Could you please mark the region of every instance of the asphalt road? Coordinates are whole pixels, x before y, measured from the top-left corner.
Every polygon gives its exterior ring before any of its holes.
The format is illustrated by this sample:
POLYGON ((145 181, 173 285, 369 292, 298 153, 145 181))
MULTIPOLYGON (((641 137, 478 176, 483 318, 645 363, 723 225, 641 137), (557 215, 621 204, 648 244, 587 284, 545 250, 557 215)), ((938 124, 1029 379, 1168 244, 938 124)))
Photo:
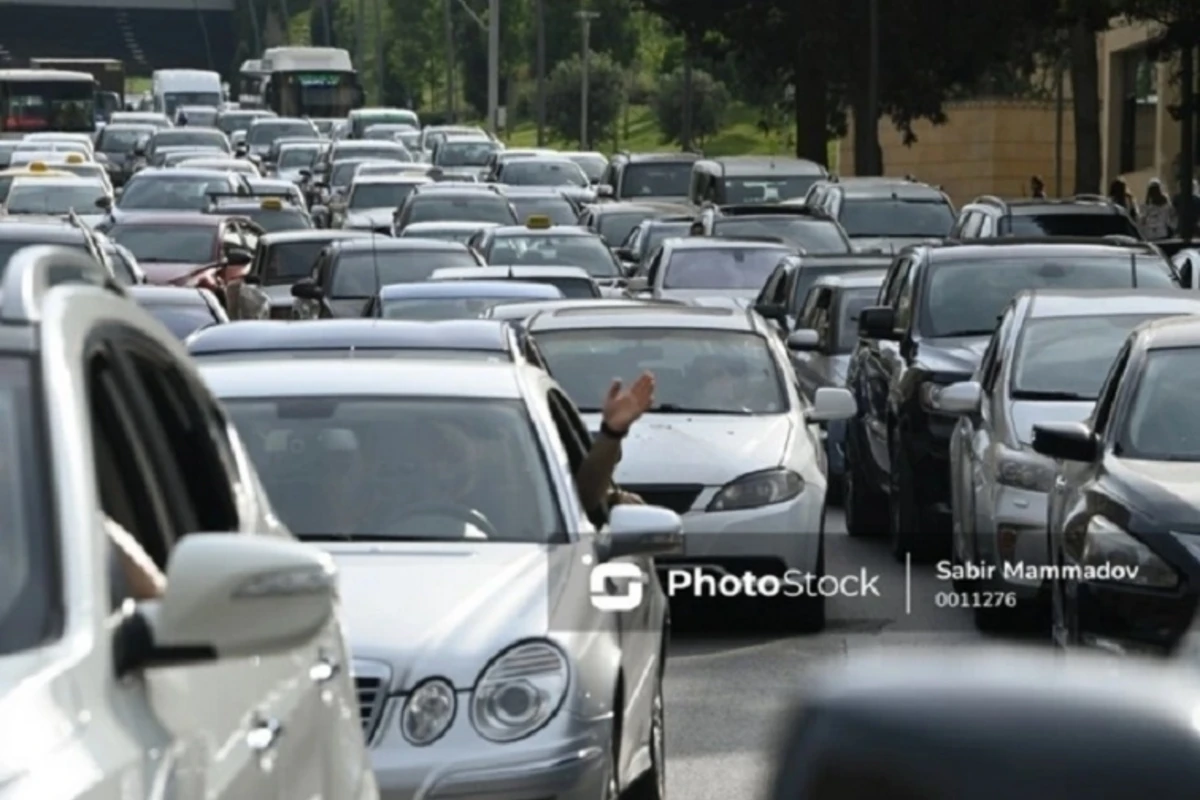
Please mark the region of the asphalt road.
POLYGON ((826 572, 831 575, 844 575, 864 569, 879 577, 879 598, 839 598, 828 602, 826 631, 812 636, 725 633, 709 634, 697 629, 674 636, 667 666, 666 703, 668 797, 692 800, 723 800, 734 797, 752 800, 763 797, 774 767, 776 726, 814 670, 835 667, 847 659, 876 655, 879 647, 996 644, 1005 640, 977 633, 969 610, 936 606, 935 594, 952 588, 937 578, 933 566, 911 565, 911 579, 906 581, 906 566, 894 561, 881 540, 853 540, 846 535, 841 513, 830 511, 826 547, 826 572))

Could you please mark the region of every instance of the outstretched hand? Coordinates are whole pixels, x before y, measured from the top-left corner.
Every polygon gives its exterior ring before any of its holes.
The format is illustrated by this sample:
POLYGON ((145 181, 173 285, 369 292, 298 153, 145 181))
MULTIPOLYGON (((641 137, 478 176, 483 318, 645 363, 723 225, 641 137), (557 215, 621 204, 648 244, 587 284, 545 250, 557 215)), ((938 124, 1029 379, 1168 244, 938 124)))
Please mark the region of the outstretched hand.
POLYGON ((609 389, 602 408, 602 418, 607 427, 618 433, 623 433, 654 404, 655 379, 651 373, 645 372, 626 390, 619 379, 615 379, 609 389))

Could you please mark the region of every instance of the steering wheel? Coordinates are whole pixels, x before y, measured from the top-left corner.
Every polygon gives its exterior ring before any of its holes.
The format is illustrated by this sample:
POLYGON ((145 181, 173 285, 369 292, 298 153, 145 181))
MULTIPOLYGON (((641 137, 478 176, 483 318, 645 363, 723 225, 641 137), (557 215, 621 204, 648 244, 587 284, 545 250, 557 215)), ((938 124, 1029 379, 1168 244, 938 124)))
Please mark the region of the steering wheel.
POLYGON ((499 532, 488 518, 478 510, 464 505, 449 503, 428 502, 406 508, 399 514, 389 520, 389 528, 398 532, 408 520, 423 516, 440 516, 470 525, 482 531, 488 539, 501 538, 499 532))

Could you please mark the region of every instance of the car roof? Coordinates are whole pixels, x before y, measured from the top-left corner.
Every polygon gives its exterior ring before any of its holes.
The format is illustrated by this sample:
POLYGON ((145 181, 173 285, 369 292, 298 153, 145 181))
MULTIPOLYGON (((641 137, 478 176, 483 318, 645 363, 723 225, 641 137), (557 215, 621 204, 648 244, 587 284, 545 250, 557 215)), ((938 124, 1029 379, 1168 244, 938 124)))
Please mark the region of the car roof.
POLYGON ((1017 297, 1023 296, 1029 300, 1027 316, 1031 318, 1114 316, 1128 314, 1157 313, 1200 314, 1200 293, 1172 290, 1118 289, 1041 289, 1021 292, 1017 297))
POLYGON ((36 186, 40 189, 56 186, 77 187, 91 188, 99 185, 96 180, 73 175, 67 172, 64 176, 42 177, 30 178, 30 176, 22 175, 14 176, 13 186, 36 186))
POLYGON ((185 167, 150 167, 138 171, 130 180, 136 179, 170 177, 199 178, 214 180, 224 180, 229 181, 234 180, 233 176, 227 171, 185 167))
POLYGON ((509 203, 504 195, 495 192, 485 184, 478 184, 479 188, 471 188, 455 186, 450 188, 436 182, 429 184, 429 191, 419 191, 414 193, 408 198, 408 202, 415 202, 425 199, 443 200, 448 199, 467 199, 478 200, 482 199, 492 202, 509 203))
POLYGON ((373 237, 373 233, 368 231, 344 229, 300 229, 267 233, 261 236, 258 241, 260 246, 266 246, 280 244, 312 242, 329 242, 350 239, 363 239, 373 237))
POLYGON ((416 174, 415 169, 413 173, 375 174, 356 174, 352 182, 354 186, 379 184, 388 185, 420 185, 433 183, 432 179, 422 174, 416 174))
MULTIPOLYGON (((436 360, 415 360, 389 359, 385 365, 373 360, 306 359, 302 360, 266 359, 260 361, 220 362, 201 363, 200 368, 205 381, 217 396, 223 398, 325 397, 335 396, 408 397, 443 397, 516 400, 521 398, 518 365, 500 363, 455 362, 452 368, 436 360)), ((201 332, 201 336, 233 326, 215 326, 201 332)), ((391 324, 405 325, 409 323, 386 321, 391 324)), ((428 325, 440 325, 445 323, 412 323, 428 325)))
POLYGON ((406 298, 462 298, 483 296, 494 297, 540 299, 558 299, 562 297, 561 292, 551 285, 516 281, 463 280, 465 281, 442 281, 394 284, 382 287, 379 294, 383 300, 406 298))
POLYGON ((0 241, 18 241, 29 240, 35 243, 41 242, 50 243, 76 243, 83 240, 85 236, 83 231, 56 217, 50 217, 42 221, 35 222, 25 218, 8 218, 12 220, 0 224, 0 241))
POLYGON ((575 278, 593 280, 583 268, 570 266, 525 266, 508 266, 452 267, 435 269, 430 279, 456 280, 471 279, 476 276, 480 279, 509 280, 529 280, 539 278, 575 278))
POLYGON ((366 140, 351 139, 347 140, 339 140, 333 144, 333 148, 337 150, 371 150, 380 148, 400 151, 401 150, 408 150, 401 143, 385 140, 366 140))
POLYGON ((1061 257, 1112 257, 1136 255, 1152 255, 1153 251, 1143 244, 1130 245, 1118 242, 1106 242, 1100 241, 1085 243, 1055 241, 1052 237, 1033 241, 1010 243, 994 240, 988 243, 962 242, 950 242, 927 246, 931 260, 992 260, 1012 258, 1061 257))
POLYGON ((282 321, 254 320, 205 331, 189 339, 189 351, 195 355, 240 352, 293 350, 390 349, 451 350, 480 350, 494 352, 509 352, 509 330, 502 321, 477 319, 430 322, 353 318, 307 321, 282 321))
POLYGON ((843 267, 850 268, 858 266, 864 270, 885 269, 895 260, 890 255, 861 253, 845 253, 841 254, 806 254, 793 257, 795 262, 802 268, 809 267, 843 267))
POLYGON ((1200 318, 1193 314, 1169 318, 1146 323, 1139 329, 1142 342, 1147 349, 1195 348, 1200 346, 1200 318))
POLYGON ((202 289, 183 287, 171 287, 147 285, 127 286, 126 291, 134 299, 140 302, 148 302, 155 305, 197 306, 208 307, 208 302, 202 293, 202 289))
POLYGON ((414 237, 396 238, 380 235, 381 236, 338 239, 335 243, 340 251, 371 250, 377 252, 468 252, 465 244, 439 239, 426 239, 414 237))
POLYGON ((557 198, 569 201, 566 195, 562 189, 551 187, 495 184, 501 188, 505 195, 516 198, 557 198))
POLYGON ((630 306, 559 308, 538 313, 527 327, 531 333, 551 330, 631 328, 702 329, 749 332, 758 332, 758 327, 748 311, 724 306, 710 306, 649 304, 630 306))
POLYGON ((944 193, 938 188, 925 184, 900 180, 895 182, 869 181, 831 184, 836 188, 840 188, 846 199, 860 199, 887 198, 901 200, 933 201, 948 202, 944 193))
POLYGON ((702 158, 701 154, 686 152, 624 152, 617 154, 616 158, 623 159, 630 163, 646 163, 651 162, 674 163, 694 163, 702 158))
POLYGON ((825 275, 818 277, 813 286, 829 286, 846 289, 877 288, 881 286, 886 276, 886 269, 868 272, 857 272, 845 274, 825 275))
POLYGON ((1004 201, 1010 212, 1016 212, 1020 215, 1042 214, 1046 215, 1067 214, 1101 214, 1108 215, 1124 213, 1120 206, 1106 200, 1078 198, 1051 199, 1047 198, 1018 198, 1004 201))

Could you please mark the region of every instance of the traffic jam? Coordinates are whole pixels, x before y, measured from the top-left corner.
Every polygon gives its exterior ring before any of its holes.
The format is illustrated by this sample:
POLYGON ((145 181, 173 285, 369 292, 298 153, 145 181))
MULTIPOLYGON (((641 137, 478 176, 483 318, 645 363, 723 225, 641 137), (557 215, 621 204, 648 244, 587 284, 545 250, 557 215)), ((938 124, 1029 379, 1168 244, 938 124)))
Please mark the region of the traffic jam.
MULTIPOLYGON (((917 178, 843 177, 800 158, 508 147, 482 126, 424 125, 415 110, 365 106, 353 81, 324 87, 324 105, 305 105, 301 88, 226 99, 216 73, 160 69, 144 107, 98 113, 70 70, 0 70, 0 88, 59 86, 0 137, 0 721, 0 798, 463 798, 601 800, 748 795, 764 780, 780 798, 944 800, 1003 796, 1052 797, 1046 775, 1101 798, 1121 783, 1108 750, 1169 765, 1138 786, 1168 798, 1200 770, 1197 737, 1180 717, 1200 688, 1174 672, 1200 662, 1200 428, 1193 406, 1200 393, 1200 255, 1188 242, 1149 242, 1123 208, 1101 197, 952 199, 917 178), (950 760, 909 784, 895 777, 931 753, 950 760), (765 728, 799 696, 805 708, 779 732, 765 728), (810 660, 833 657, 836 666, 809 687, 810 660), (996 764, 1030 765, 1019 780, 996 764)), ((329 49, 322 75, 352 71, 346 52, 329 49)), ((260 62, 288 75, 292 49, 274 48, 260 62)))

